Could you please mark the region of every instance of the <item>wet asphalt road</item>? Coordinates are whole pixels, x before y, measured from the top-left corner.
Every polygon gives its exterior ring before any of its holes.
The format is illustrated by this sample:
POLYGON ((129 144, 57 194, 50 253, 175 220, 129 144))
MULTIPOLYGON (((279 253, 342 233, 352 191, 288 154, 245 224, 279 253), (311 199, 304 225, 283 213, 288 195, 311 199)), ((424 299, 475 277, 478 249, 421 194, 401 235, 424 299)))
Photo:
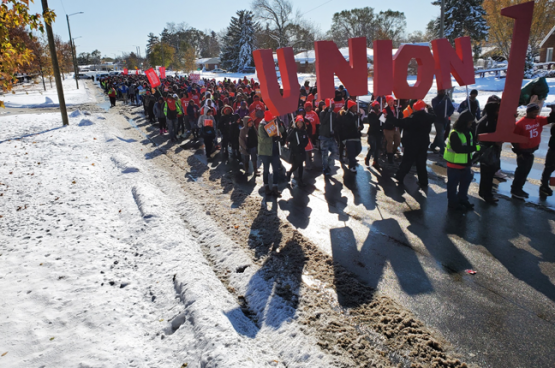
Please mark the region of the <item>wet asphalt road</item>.
MULTIPOLYGON (((502 197, 510 191, 510 181, 499 184, 500 202, 495 206, 488 205, 477 197, 477 185, 471 185, 471 201, 476 204, 475 211, 465 214, 447 210, 444 168, 429 160, 430 186, 426 191, 418 190, 415 177, 407 177, 405 187, 401 188, 389 177, 394 171, 369 169, 359 166, 357 175, 342 170, 337 162, 335 174, 329 179, 323 177, 318 169, 306 172, 305 178, 306 188, 284 187, 282 198, 278 201, 280 217, 289 222, 342 265, 381 293, 388 295, 413 312, 430 327, 440 332, 461 354, 464 360, 482 367, 552 367, 555 361, 555 213, 532 204, 539 198, 524 202, 502 197), (466 270, 476 270, 476 275, 468 274, 466 270)), ((260 182, 248 181, 240 175, 235 175, 235 183, 244 190, 258 196, 260 182)), ((218 156, 209 164, 213 168, 233 171, 237 164, 221 165, 218 156)), ((538 193, 538 187, 527 183, 530 194, 538 193)), ((342 290, 337 290, 340 302, 342 290)), ((548 204, 553 207, 552 197, 548 204)))
MULTIPOLYGON (((447 339, 466 362, 482 367, 553 367, 555 363, 555 214, 553 197, 546 203, 537 197, 538 186, 528 183, 526 187, 532 197, 527 203, 504 197, 510 189, 510 181, 498 185, 501 200, 497 206, 488 205, 478 198, 476 182, 470 188, 471 202, 476 204, 475 210, 467 214, 447 210, 444 169, 437 155, 429 154, 430 188, 419 191, 413 171, 407 176, 404 187, 399 187, 391 177, 393 169, 374 170, 359 166, 356 175, 342 169, 337 160, 333 177, 326 178, 320 174, 317 157, 314 170, 305 171, 305 187, 301 188, 280 183, 283 194, 278 203, 280 216, 289 222, 342 265, 380 293, 390 296, 447 339), (468 274, 467 269, 476 271, 475 275, 468 274)), ((198 145, 185 141, 180 148, 198 152, 193 157, 207 164, 210 170, 226 170, 238 189, 256 196, 261 194, 261 177, 254 180, 237 173, 238 165, 234 162, 223 163, 219 153, 208 163, 198 145)), ((140 119, 136 122, 141 130, 160 146, 166 145, 167 136, 161 137, 140 119)), ((504 171, 511 162, 509 156, 503 163, 504 171)), ((340 303, 342 290, 337 290, 340 303)), ((359 162, 363 161, 364 151, 359 157, 359 162)))

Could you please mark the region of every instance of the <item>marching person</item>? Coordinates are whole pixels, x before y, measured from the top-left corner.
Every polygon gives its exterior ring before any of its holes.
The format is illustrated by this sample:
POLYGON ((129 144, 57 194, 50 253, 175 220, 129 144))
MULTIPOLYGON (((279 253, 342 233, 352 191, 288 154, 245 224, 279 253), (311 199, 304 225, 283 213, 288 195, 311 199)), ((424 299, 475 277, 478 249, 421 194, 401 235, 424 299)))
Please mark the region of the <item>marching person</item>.
POLYGON ((258 154, 263 164, 263 180, 265 192, 266 195, 273 195, 277 197, 281 197, 281 193, 278 189, 278 177, 281 164, 279 152, 279 146, 278 148, 281 133, 285 130, 280 126, 274 130, 273 134, 270 136, 268 132, 271 126, 277 127, 278 125, 275 116, 269 111, 265 111, 264 118, 260 123, 258 127, 258 154), (271 189, 269 183, 270 165, 272 168, 273 185, 271 189))
POLYGON ((480 150, 470 129, 474 121, 474 115, 466 109, 459 117, 454 125, 453 130, 449 136, 444 154, 444 158, 447 162, 447 174, 448 180, 447 184, 448 208, 459 210, 472 210, 475 206, 468 201, 468 190, 473 177, 471 169, 472 163, 472 153, 480 150))
POLYGON ((341 117, 341 138, 345 143, 347 153, 349 170, 353 173, 357 172, 356 168, 357 162, 356 158, 362 149, 361 142, 361 130, 363 129, 363 125, 359 121, 359 117, 357 109, 357 103, 351 100, 347 101, 347 111, 343 110, 341 117))
POLYGON ((383 132, 386 142, 386 149, 388 161, 389 165, 394 163, 393 159, 396 152, 400 144, 400 132, 399 128, 395 126, 396 121, 399 119, 400 115, 398 106, 395 106, 395 101, 393 96, 389 95, 386 98, 386 103, 387 105, 383 111, 386 120, 383 126, 383 132))
POLYGON ((116 105, 116 99, 117 93, 116 89, 112 86, 108 89, 108 94, 111 105, 111 107, 115 107, 116 105))
POLYGON ((412 105, 413 112, 411 116, 396 121, 396 126, 403 129, 402 143, 405 151, 399 168, 395 176, 401 185, 405 177, 410 170, 415 163, 418 177, 418 185, 422 188, 428 187, 428 178, 426 166, 427 156, 427 150, 430 143, 430 134, 432 125, 436 119, 432 107, 426 105, 425 101, 419 100, 412 105), (427 106, 432 113, 426 111, 427 106))
MULTIPOLYGON (((160 135, 167 133, 167 119, 165 113, 164 114, 165 104, 164 100, 161 96, 160 99, 155 104, 153 109, 155 117, 157 118, 160 126, 160 135)), ((149 100, 150 98, 154 99, 154 96, 149 96, 149 100)))
MULTIPOLYGON (((548 146, 549 147, 546 156, 545 161, 545 165, 544 169, 542 173, 542 177, 540 191, 540 195, 547 196, 552 196, 553 192, 550 186, 550 179, 551 175, 555 170, 555 124, 553 124, 550 131, 551 135, 548 146)), ((555 114, 554 109, 555 105, 550 105, 552 110, 551 115, 555 114)))
POLYGON ((370 158, 373 157, 372 166, 377 169, 381 168, 378 161, 380 154, 380 149, 382 145, 383 137, 383 130, 382 123, 380 120, 382 113, 380 110, 380 105, 379 101, 374 101, 371 106, 371 110, 365 119, 369 126, 367 133, 369 148, 367 154, 365 158, 365 164, 368 168, 370 165, 370 158))
POLYGON ((240 151, 243 156, 243 164, 245 175, 248 175, 249 169, 249 163, 252 161, 254 176, 258 176, 259 175, 257 163, 258 135, 256 130, 254 127, 254 123, 251 117, 247 115, 248 116, 242 117, 243 127, 240 131, 239 139, 240 151))
POLYGON ((515 171, 513 183, 511 187, 511 194, 513 198, 522 199, 528 198, 529 194, 523 190, 523 188, 534 162, 534 152, 538 149, 541 142, 541 135, 543 130, 543 126, 555 122, 555 114, 553 110, 549 117, 538 116, 540 109, 539 105, 532 103, 527 106, 526 116, 517 121, 515 129, 515 133, 529 138, 528 143, 513 143, 513 150, 517 155, 517 167, 515 171))
POLYGON ((445 133, 450 123, 449 117, 454 113, 454 107, 445 90, 443 89, 438 91, 437 96, 432 100, 432 104, 436 118, 434 125, 436 133, 435 138, 430 147, 430 151, 435 151, 435 147, 439 147, 439 154, 443 155, 445 147, 445 133))
POLYGON ((291 155, 292 167, 287 173, 287 181, 289 182, 294 171, 298 170, 297 182, 299 186, 304 186, 303 179, 303 166, 306 156, 305 149, 308 144, 309 138, 308 134, 306 130, 305 119, 302 115, 298 115, 295 120, 294 128, 290 130, 287 137, 287 141, 291 150, 291 155))
POLYGON ((215 119, 213 115, 213 109, 207 108, 201 116, 198 121, 198 126, 200 130, 204 142, 206 155, 207 159, 210 159, 216 137, 215 119))
POLYGON ((177 139, 177 133, 178 125, 177 127, 178 119, 178 115, 182 114, 182 111, 177 94, 170 94, 167 98, 166 103, 164 106, 164 115, 166 116, 168 129, 169 129, 169 133, 171 142, 175 142, 177 139))
POLYGON ((319 119, 320 119, 319 139, 320 143, 320 149, 322 157, 323 173, 326 177, 331 175, 331 169, 334 165, 334 157, 333 155, 337 153, 337 146, 334 132, 337 127, 337 115, 334 111, 334 104, 333 99, 326 99, 326 103, 325 108, 321 111, 319 119))
MULTIPOLYGON (((495 174, 500 167, 500 159, 503 142, 496 142, 480 141, 482 155, 480 158, 480 172, 479 195, 486 203, 493 204, 497 203, 499 199, 493 195, 493 181, 495 174)), ((489 97, 484 109, 484 114, 479 121, 477 126, 476 133, 478 141, 480 134, 493 133, 496 131, 501 99, 494 95, 489 97)))

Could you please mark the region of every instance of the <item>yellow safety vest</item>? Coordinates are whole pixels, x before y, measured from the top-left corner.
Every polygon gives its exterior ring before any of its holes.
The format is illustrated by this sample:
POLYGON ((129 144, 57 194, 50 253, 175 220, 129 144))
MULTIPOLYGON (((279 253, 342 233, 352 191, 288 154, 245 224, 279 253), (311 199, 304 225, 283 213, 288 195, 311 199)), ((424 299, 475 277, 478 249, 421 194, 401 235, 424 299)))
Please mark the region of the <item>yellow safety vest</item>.
MULTIPOLYGON (((454 130, 451 133, 447 142, 443 158, 448 162, 455 164, 468 164, 469 154, 467 153, 458 153, 453 150, 450 143, 450 139, 451 135, 455 133, 458 134, 460 140, 463 146, 467 146, 467 140, 465 134, 459 132, 454 130)), ((473 136, 470 131, 470 145, 473 146, 473 136)))

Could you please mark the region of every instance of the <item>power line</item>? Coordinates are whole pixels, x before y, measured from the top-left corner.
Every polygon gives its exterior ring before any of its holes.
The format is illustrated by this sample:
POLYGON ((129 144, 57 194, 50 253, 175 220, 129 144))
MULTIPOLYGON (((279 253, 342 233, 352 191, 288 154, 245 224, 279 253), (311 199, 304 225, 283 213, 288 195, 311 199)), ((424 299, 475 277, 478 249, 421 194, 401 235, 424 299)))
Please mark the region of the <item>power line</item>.
POLYGON ((332 1, 334 0, 330 0, 326 2, 308 11, 301 15, 303 15, 303 16, 314 10, 315 10, 331 2, 332 1))
POLYGON ((65 7, 63 1, 64 0, 60 0, 61 2, 61 4, 65 14, 67 15, 67 13, 65 9, 65 7))

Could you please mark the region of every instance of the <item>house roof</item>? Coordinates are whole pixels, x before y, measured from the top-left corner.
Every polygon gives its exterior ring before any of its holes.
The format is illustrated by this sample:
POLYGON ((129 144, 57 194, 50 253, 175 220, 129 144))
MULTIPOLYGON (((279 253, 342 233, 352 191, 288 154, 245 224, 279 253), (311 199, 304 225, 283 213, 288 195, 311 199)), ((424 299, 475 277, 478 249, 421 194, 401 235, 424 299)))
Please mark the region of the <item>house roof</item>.
POLYGON ((215 57, 211 58, 205 58, 197 59, 195 60, 195 64, 203 64, 201 65, 208 64, 219 64, 220 62, 220 58, 218 57, 215 57))
POLYGON ((555 26, 554 26, 542 41, 539 46, 541 49, 546 41, 547 43, 547 40, 551 37, 555 30, 555 26))

